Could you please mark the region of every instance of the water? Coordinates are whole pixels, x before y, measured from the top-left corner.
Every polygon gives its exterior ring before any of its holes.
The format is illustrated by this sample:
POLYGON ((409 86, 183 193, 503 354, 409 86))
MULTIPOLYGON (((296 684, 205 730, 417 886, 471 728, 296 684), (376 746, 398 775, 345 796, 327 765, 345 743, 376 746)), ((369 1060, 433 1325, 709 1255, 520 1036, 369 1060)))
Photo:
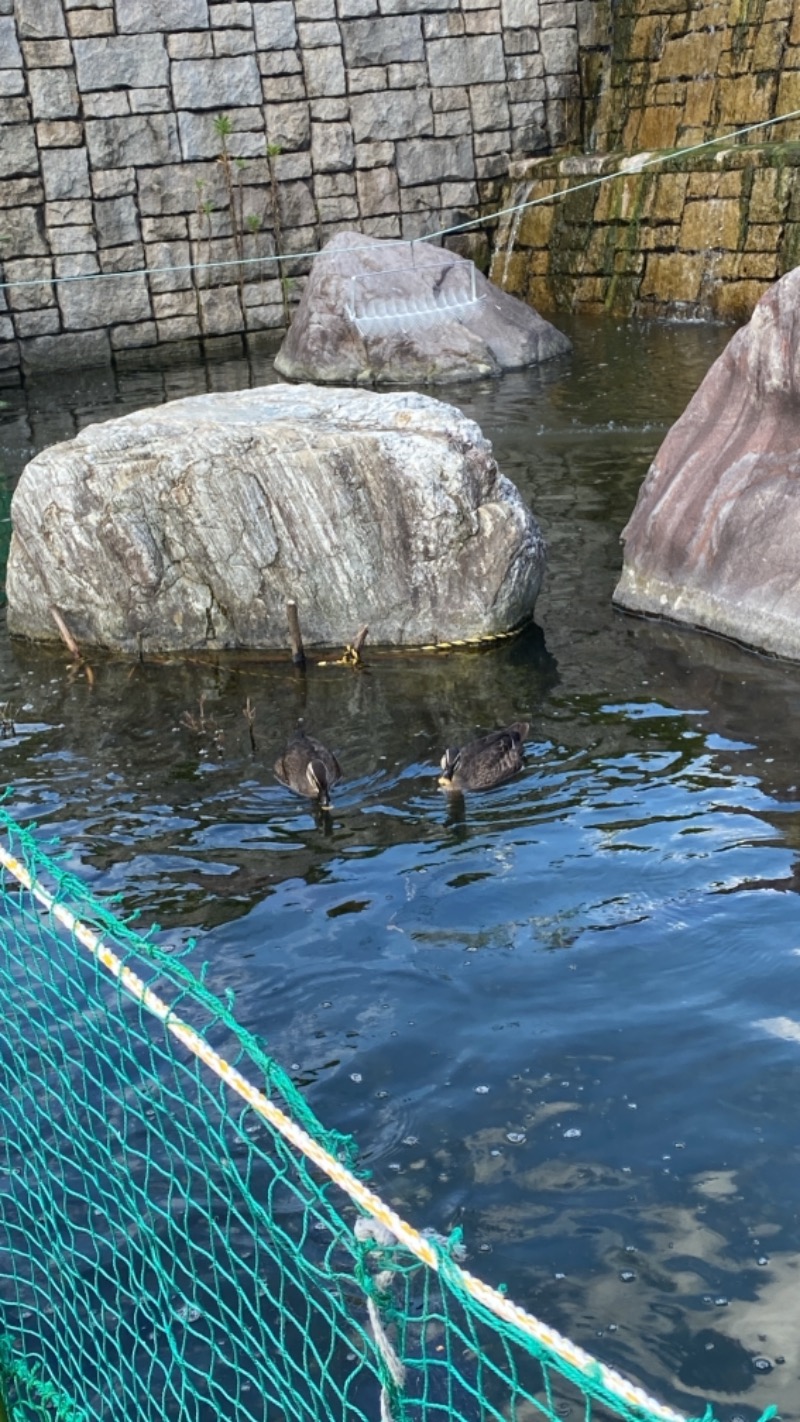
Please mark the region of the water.
MULTIPOLYGON (((194 938, 215 989, 235 988, 241 1020, 264 1035, 328 1125, 355 1133, 378 1190, 420 1227, 464 1227, 472 1269, 691 1416, 707 1396, 723 1419, 749 1417, 774 1400, 787 1420, 800 1417, 794 1298, 799 1253, 796 1100, 800 1079, 797 906, 800 825, 796 739, 800 672, 709 637, 616 615, 609 602, 620 564, 619 536, 650 458, 730 333, 715 326, 574 326, 575 356, 542 371, 447 392, 492 438, 500 464, 531 500, 550 542, 549 573, 530 635, 481 654, 394 656, 368 652, 368 669, 312 668, 303 680, 287 664, 245 656, 129 663, 95 657, 91 685, 64 652, 0 641, 0 701, 8 702, 17 730, 0 747, 16 813, 71 848, 70 866, 98 893, 117 892, 172 944, 194 938), (434 781, 446 745, 519 717, 532 721, 526 771, 497 792, 449 803, 434 781), (327 825, 274 781, 270 766, 298 716, 336 751, 347 773, 327 825), (254 749, 243 709, 255 706, 254 749)), ((0 453, 8 488, 34 451, 96 420, 175 396, 272 379, 267 360, 184 371, 78 375, 38 382, 0 413, 0 453)))

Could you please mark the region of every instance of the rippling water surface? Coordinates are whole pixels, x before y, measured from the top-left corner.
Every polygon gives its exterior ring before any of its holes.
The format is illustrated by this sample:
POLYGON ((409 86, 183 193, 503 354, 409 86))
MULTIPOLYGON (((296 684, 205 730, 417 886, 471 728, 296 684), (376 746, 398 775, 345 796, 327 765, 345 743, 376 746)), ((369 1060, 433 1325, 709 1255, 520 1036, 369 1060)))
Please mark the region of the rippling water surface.
MULTIPOLYGON (((472 1269, 690 1415, 709 1397, 723 1419, 749 1417, 774 1400, 787 1420, 800 1417, 800 1347, 797 1336, 800 1037, 800 934, 797 929, 800 672, 705 636, 615 615, 609 602, 620 564, 619 536, 653 453, 731 333, 707 327, 578 324, 573 357, 541 371, 446 393, 491 437, 500 464, 531 501, 550 542, 548 579, 537 609, 539 629, 489 652, 437 656, 369 654, 367 669, 314 668, 302 679, 287 664, 234 655, 216 665, 188 659, 138 665, 97 659, 93 686, 65 669, 65 652, 0 641, 0 698, 13 707, 18 733, 0 745, 16 813, 71 848, 70 866, 99 893, 117 892, 176 944, 193 935, 214 987, 239 989, 238 1010, 300 1082, 326 1124, 355 1133, 378 1190, 419 1226, 464 1227, 472 1269), (444 746, 522 716, 531 721, 529 756, 523 775, 495 792, 449 804, 434 775, 444 746), (347 775, 327 824, 275 782, 270 767, 298 717, 337 751, 347 775), (253 747, 243 712, 248 698, 256 713, 253 747)), ((9 489, 33 452, 95 421, 169 397, 272 380, 267 361, 185 370, 38 380, 0 411, 0 463, 9 489)))

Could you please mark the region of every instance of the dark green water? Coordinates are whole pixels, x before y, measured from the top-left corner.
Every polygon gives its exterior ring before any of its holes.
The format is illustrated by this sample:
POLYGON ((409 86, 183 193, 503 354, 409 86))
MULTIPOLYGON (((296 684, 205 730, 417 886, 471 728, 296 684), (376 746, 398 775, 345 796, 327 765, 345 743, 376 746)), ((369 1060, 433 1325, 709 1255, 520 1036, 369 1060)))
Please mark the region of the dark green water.
MULTIPOLYGON (((774 1400, 785 1419, 800 1418, 800 1359, 794 1305, 800 1247, 797 1100, 800 1083, 800 937, 797 933, 800 669, 770 662, 717 640, 615 615, 609 602, 620 564, 619 535, 652 455, 730 333, 704 326, 576 325, 574 357, 541 372, 447 392, 491 437, 501 466, 530 499, 550 541, 549 575, 536 613, 541 630, 491 651, 440 657, 369 655, 367 671, 313 667, 304 680, 279 663, 234 656, 217 666, 183 661, 141 666, 95 660, 93 686, 67 670, 65 652, 11 644, 0 630, 0 701, 10 702, 19 733, 0 745, 15 812, 71 848, 70 866, 99 893, 118 892, 172 943, 194 935, 215 989, 237 988, 239 1013, 293 1072, 326 1124, 355 1133, 378 1190, 419 1226, 464 1227, 472 1269, 691 1416, 708 1397, 722 1418, 749 1417, 774 1400), (434 782, 444 746, 520 716, 532 721, 526 771, 501 790, 450 807, 434 782), (336 750, 347 774, 327 828, 273 779, 271 764, 298 717, 336 750), (198 737, 182 723, 202 699, 209 733, 198 737), (256 710, 254 751, 242 712, 248 697, 256 710)), ((113 376, 95 373, 37 383, 0 412, 0 456, 9 488, 33 452, 94 421, 170 397, 273 379, 269 362, 113 376)))

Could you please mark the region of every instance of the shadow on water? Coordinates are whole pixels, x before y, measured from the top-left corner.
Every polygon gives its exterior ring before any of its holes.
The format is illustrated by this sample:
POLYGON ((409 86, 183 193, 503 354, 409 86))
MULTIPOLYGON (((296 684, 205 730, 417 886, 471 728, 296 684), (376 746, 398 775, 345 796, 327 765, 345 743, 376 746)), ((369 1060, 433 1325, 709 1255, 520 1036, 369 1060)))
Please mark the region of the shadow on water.
MULTIPOLYGON (((65 652, 0 641, 0 699, 11 709, 16 730, 0 746, 16 813, 58 836, 70 866, 99 893, 115 892, 173 947, 194 937, 215 989, 234 988, 243 1022, 263 1034, 328 1125, 355 1133, 379 1191, 420 1225, 465 1227, 470 1267, 692 1416, 706 1395, 724 1418, 750 1417, 772 1400, 796 1420, 800 1356, 792 1309, 800 1246, 796 1104, 800 1075, 796 918, 800 825, 796 738, 800 671, 700 634, 616 615, 609 602, 620 564, 619 536, 650 458, 729 335, 722 328, 575 323, 573 359, 533 373, 441 392, 482 424, 503 467, 533 503, 549 542, 549 569, 534 628, 518 640, 481 653, 397 656, 368 650, 367 670, 312 667, 304 679, 284 660, 241 655, 145 662, 94 658, 94 683, 67 671, 65 652), (435 782, 443 747, 520 717, 531 720, 528 761, 518 779, 485 796, 445 797, 435 782), (323 817, 276 782, 271 765, 299 718, 337 752, 347 775, 323 817), (256 707, 252 741, 243 708, 256 707)), ((33 451, 96 420, 175 396, 273 379, 270 363, 239 362, 189 371, 88 374, 34 384, 0 413, 0 457, 10 486, 33 451)))

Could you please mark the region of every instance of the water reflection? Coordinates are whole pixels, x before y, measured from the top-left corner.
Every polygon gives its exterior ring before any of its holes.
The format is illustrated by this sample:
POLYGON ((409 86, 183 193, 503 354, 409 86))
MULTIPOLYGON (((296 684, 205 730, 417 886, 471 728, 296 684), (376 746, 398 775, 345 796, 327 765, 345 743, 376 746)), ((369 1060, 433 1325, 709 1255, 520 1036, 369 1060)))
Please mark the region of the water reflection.
MULTIPOLYGON (((700 634, 616 615, 609 604, 620 562, 619 537, 651 455, 728 335, 717 327, 577 325, 572 362, 448 393, 491 436, 501 464, 532 501, 550 542, 549 571, 533 628, 519 640, 485 652, 399 657, 367 650, 368 669, 312 667, 300 677, 283 658, 93 659, 94 682, 66 671, 67 653, 0 641, 0 700, 13 705, 16 733, 0 744, 17 814, 59 836, 70 866, 100 892, 116 892, 175 948, 194 935, 213 987, 236 989, 244 1023, 266 1037, 328 1124, 356 1133, 378 1188, 420 1225, 465 1227, 472 1268, 691 1415, 706 1394, 726 1419, 778 1402, 786 1420, 797 1416, 798 1349, 790 1300, 798 1259, 796 1104, 800 1059, 793 1006, 799 963, 793 897, 800 847, 796 738, 800 672, 700 634), (532 722, 526 764, 518 778, 488 795, 445 796, 435 782, 443 748, 522 717, 532 722), (335 751, 347 775, 324 819, 274 781, 272 761, 300 718, 335 751)), ((36 383, 1 416, 0 449, 10 483, 34 448, 145 402, 273 378, 267 361, 189 371, 150 371, 36 383)))

